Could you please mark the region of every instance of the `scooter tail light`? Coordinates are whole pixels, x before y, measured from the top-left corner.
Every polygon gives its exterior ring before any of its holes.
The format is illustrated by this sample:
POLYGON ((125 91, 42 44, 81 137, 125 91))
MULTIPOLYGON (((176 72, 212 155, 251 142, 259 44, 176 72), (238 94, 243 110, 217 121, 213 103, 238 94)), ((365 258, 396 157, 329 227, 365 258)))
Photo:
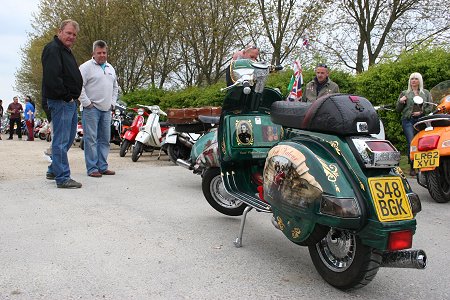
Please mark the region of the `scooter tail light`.
POLYGON ((404 249, 407 249, 412 247, 413 232, 409 230, 405 230, 407 231, 401 231, 391 232, 389 233, 388 244, 388 250, 391 251, 396 251, 404 249))
POLYGON ((398 165, 400 160, 400 152, 387 140, 380 140, 375 138, 359 137, 354 137, 351 139, 360 158, 362 162, 366 168, 390 168, 398 165))
POLYGON ((418 150, 421 151, 425 151, 432 150, 437 148, 440 137, 439 135, 431 135, 429 136, 425 136, 419 139, 418 144, 418 150))
POLYGON ((355 198, 338 198, 333 196, 327 195, 322 195, 322 198, 320 206, 320 212, 323 214, 335 216, 345 218, 357 218, 361 216, 361 212, 358 204, 355 198))

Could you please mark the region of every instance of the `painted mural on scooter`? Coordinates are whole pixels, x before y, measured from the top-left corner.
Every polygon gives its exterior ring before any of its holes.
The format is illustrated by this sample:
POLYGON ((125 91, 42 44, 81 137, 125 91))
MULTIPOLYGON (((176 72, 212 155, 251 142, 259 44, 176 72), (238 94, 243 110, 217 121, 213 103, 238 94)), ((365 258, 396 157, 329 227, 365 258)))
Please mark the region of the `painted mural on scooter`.
POLYGON ((313 176, 309 173, 309 169, 307 165, 306 158, 299 150, 287 145, 279 145, 274 147, 269 151, 265 166, 264 175, 264 198, 273 205, 278 206, 278 205, 291 207, 310 208, 315 200, 320 199, 323 189, 313 176))

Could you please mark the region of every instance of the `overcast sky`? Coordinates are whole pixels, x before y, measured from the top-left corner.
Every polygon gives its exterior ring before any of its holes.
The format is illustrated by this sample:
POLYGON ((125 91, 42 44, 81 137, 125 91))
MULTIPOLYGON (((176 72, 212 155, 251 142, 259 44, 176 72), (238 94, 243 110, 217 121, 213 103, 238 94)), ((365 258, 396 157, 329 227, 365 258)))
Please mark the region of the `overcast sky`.
POLYGON ((20 68, 21 53, 20 49, 26 44, 28 33, 32 31, 31 24, 31 16, 33 12, 37 13, 39 0, 0 0, 0 97, 3 101, 3 106, 6 110, 7 105, 11 102, 13 97, 17 94, 23 101, 23 96, 14 90, 15 80, 15 72, 20 68))

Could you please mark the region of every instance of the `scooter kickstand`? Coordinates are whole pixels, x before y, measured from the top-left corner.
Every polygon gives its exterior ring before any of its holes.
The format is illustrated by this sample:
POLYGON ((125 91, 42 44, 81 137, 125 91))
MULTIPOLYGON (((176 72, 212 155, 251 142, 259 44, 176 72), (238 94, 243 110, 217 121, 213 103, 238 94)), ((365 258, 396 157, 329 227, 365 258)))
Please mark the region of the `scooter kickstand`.
POLYGON ((241 221, 239 234, 235 241, 234 242, 235 247, 238 248, 242 247, 242 240, 243 232, 245 224, 247 214, 254 207, 248 206, 244 209, 244 210, 243 214, 241 218, 241 221))
POLYGON ((158 160, 160 160, 162 149, 161 147, 159 150, 157 161, 158 160))

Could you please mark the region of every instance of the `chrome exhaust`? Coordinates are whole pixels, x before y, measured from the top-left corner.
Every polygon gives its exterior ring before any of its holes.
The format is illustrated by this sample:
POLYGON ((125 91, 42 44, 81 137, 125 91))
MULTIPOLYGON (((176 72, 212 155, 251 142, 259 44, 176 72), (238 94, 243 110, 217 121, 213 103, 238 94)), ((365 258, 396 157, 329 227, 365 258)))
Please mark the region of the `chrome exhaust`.
POLYGON ((182 133, 178 135, 178 140, 184 145, 190 149, 193 147, 194 143, 187 134, 182 133))
POLYGON ((426 265, 427 257, 425 251, 421 250, 399 250, 401 251, 390 252, 386 252, 382 254, 382 258, 381 267, 402 268, 406 268, 425 269, 426 265))
POLYGON ((190 169, 188 170, 193 170, 193 169, 190 163, 184 160, 179 158, 176 162, 177 164, 178 165, 185 168, 190 169))

